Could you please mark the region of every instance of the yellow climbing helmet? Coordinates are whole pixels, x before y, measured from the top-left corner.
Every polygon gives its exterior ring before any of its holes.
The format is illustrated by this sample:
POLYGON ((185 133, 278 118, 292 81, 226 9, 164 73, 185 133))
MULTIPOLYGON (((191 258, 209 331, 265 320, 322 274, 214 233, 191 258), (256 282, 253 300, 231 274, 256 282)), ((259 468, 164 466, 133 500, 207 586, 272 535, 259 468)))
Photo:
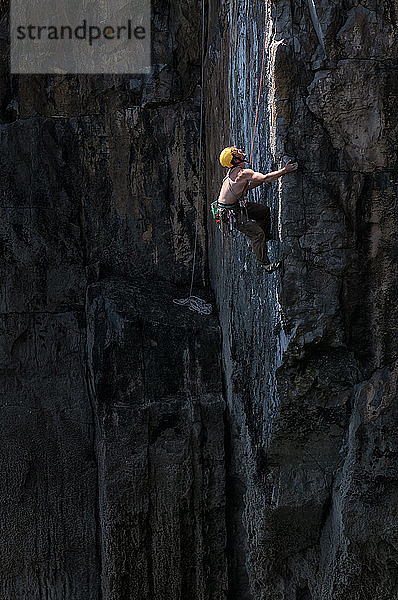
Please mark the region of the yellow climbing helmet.
POLYGON ((231 168, 233 165, 233 160, 234 156, 233 151, 233 147, 226 147, 221 153, 219 159, 222 166, 231 168))

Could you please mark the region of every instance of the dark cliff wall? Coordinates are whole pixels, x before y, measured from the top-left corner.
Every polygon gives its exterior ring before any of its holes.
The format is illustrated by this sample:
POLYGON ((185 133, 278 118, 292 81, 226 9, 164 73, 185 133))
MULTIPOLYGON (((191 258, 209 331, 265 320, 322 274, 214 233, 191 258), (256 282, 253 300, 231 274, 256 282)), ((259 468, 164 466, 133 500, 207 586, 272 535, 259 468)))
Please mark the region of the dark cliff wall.
MULTIPOLYGON (((397 2, 315 2, 316 16, 311 2, 279 0, 268 3, 266 89, 262 97, 254 167, 266 173, 293 157, 299 164, 299 170, 251 194, 253 198, 272 206, 274 240, 269 243, 271 260, 286 254, 285 270, 268 277, 257 264, 244 237, 223 241, 210 223, 209 260, 223 334, 223 354, 228 412, 227 518, 229 577, 229 598, 266 600, 398 598, 397 509, 398 474, 397 465, 397 155, 396 151, 397 67, 397 2)), ((207 146, 213 159, 207 166, 208 197, 216 195, 222 173, 215 159, 220 148, 235 142, 250 151, 263 46, 266 2, 235 0, 212 6, 207 70, 208 74, 207 146)))
POLYGON ((206 4, 206 193, 200 199, 195 292, 210 298, 209 276, 220 318, 196 315, 171 303, 189 289, 194 243, 198 153, 201 7, 195 0, 179 3, 153 2, 153 74, 148 77, 9 76, 7 2, 0 3, 1 83, 1 288, 2 384, 0 597, 9 600, 123 600, 127 599, 274 600, 397 599, 397 259, 397 66, 396 59, 397 3, 386 0, 316 2, 317 23, 311 1, 269 1, 266 74, 254 163, 262 171, 271 170, 292 156, 299 162, 299 171, 255 192, 253 198, 271 205, 274 237, 269 246, 272 259, 286 253, 285 270, 268 277, 258 267, 243 236, 222 243, 205 206, 217 195, 222 173, 216 157, 229 141, 250 147, 267 3, 257 0, 212 1, 206 4))
MULTIPOLYGON (((1 502, 0 597, 5 600, 69 600, 147 598, 221 598, 226 587, 224 504, 224 429, 220 371, 220 334, 216 317, 203 318, 173 304, 171 299, 188 295, 194 246, 199 139, 200 5, 190 1, 180 4, 153 2, 153 75, 146 77, 9 76, 7 4, 1 3, 2 80, 0 86, 1 110, 1 321, 2 349, 1 502)), ((206 254, 203 198, 200 202, 195 289, 206 287, 206 254)))

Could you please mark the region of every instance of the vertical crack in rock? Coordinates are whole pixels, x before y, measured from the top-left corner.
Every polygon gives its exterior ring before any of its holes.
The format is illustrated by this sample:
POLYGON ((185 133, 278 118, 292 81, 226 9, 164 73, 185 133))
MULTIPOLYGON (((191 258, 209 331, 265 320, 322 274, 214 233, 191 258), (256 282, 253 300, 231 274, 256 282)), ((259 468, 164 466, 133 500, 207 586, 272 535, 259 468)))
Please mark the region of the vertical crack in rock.
MULTIPOLYGON (((148 483, 147 496, 147 504, 145 522, 145 548, 146 554, 145 558, 147 561, 147 582, 148 598, 154 598, 155 594, 153 576, 153 563, 152 559, 153 547, 153 540, 151 519, 153 514, 152 507, 151 468, 152 470, 151 447, 149 444, 147 450, 147 479, 148 483)), ((152 431, 151 407, 150 404, 147 408, 148 414, 148 439, 151 439, 152 431)), ((126 594, 129 590, 129 587, 127 584, 125 591, 126 594)))
POLYGON ((226 411, 224 417, 224 422, 225 436, 224 441, 226 461, 225 465, 226 473, 226 526, 227 530, 226 553, 226 558, 228 566, 228 600, 233 600, 236 598, 243 600, 250 600, 251 595, 248 595, 248 577, 245 565, 245 539, 242 520, 242 511, 244 504, 244 489, 241 482, 233 477, 232 472, 232 464, 233 466, 232 454, 234 449, 231 438, 231 425, 226 411))
POLYGON ((149 290, 145 282, 127 282, 123 279, 111 278, 89 286, 90 307, 89 314, 97 338, 91 348, 100 418, 101 517, 103 546, 103 593, 106 598, 115 599, 127 593, 140 594, 149 600, 157 595, 165 598, 216 595, 225 587, 224 549, 225 545, 224 504, 224 462, 222 413, 224 406, 217 374, 211 370, 219 354, 219 332, 213 316, 204 321, 202 315, 185 313, 170 300, 176 292, 163 282, 152 283, 149 290))
POLYGON ((312 21, 319 41, 326 58, 326 54, 323 35, 321 25, 317 14, 315 5, 314 0, 308 0, 308 5, 312 21))
POLYGON ((93 355, 93 346, 95 342, 95 333, 91 328, 92 322, 88 317, 88 288, 86 294, 85 328, 86 332, 85 359, 85 378, 91 411, 92 435, 91 435, 93 450, 95 461, 96 475, 95 508, 94 507, 96 529, 95 533, 96 545, 96 555, 99 572, 98 587, 98 599, 102 600, 103 596, 102 589, 102 566, 103 562, 102 551, 103 536, 102 535, 101 520, 100 497, 102 485, 100 479, 100 463, 98 455, 99 445, 98 447, 99 427, 98 404, 93 368, 93 364, 91 358, 93 355))

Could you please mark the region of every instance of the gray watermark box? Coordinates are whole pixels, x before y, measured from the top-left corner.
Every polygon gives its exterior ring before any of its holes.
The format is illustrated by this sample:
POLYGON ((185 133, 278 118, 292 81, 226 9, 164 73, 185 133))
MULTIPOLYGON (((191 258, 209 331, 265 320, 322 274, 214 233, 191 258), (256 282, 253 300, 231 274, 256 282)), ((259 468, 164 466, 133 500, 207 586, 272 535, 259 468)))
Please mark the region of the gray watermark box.
POLYGON ((62 74, 72 73, 89 74, 102 74, 149 73, 151 69, 151 9, 150 0, 11 0, 10 26, 11 44, 11 73, 62 74))

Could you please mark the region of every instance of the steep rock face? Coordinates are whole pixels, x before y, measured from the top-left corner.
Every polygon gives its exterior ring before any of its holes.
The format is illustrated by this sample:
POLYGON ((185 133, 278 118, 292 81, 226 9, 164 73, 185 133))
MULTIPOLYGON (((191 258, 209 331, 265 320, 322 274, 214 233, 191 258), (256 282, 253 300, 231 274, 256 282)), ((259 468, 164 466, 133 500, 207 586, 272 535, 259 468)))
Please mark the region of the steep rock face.
MULTIPOLYGON (((216 321, 195 315, 171 304, 189 286, 193 254, 198 176, 200 6, 189 0, 177 4, 153 2, 153 74, 149 77, 11 77, 8 73, 7 2, 0 7, 1 188, 1 288, 3 412, 2 451, 1 598, 35 600, 154 598, 261 600, 391 599, 397 597, 397 548, 396 232, 396 135, 397 81, 395 36, 398 10, 395 1, 268 2, 266 84, 261 100, 254 163, 262 171, 273 169, 289 156, 297 158, 300 171, 253 194, 272 207, 274 239, 270 243, 270 257, 286 254, 285 270, 269 277, 259 269, 244 237, 221 241, 212 221, 208 223, 211 278, 219 309, 222 343, 216 321), (225 419, 219 363, 221 353, 227 414, 225 419)), ((221 171, 216 159, 222 146, 235 141, 250 149, 267 3, 256 0, 232 0, 207 4, 206 123, 207 200, 218 194, 221 171)), ((205 214, 202 201, 199 208, 196 290, 208 282, 205 214)))
POLYGON ((169 306, 170 284, 164 285, 128 284, 122 280, 106 279, 88 289, 88 358, 91 388, 95 401, 98 426, 96 443, 100 476, 99 510, 103 544, 102 567, 103 595, 108 599, 130 598, 221 598, 226 587, 224 513, 225 509, 224 466, 223 402, 219 392, 219 329, 216 320, 185 313, 176 305, 169 306))
MULTIPOLYGON (((39 240, 29 239, 29 246, 42 255, 50 241, 40 242, 58 222, 64 239, 55 259, 53 252, 34 268, 23 271, 23 262, 20 257, 20 240, 14 240, 14 231, 7 232, 9 244, 6 249, 7 272, 15 270, 8 287, 16 286, 21 274, 30 287, 39 287, 42 293, 71 271, 81 269, 81 263, 102 274, 160 277, 182 286, 190 279, 196 210, 199 98, 197 82, 200 70, 198 19, 200 14, 195 2, 184 2, 183 6, 153 5, 153 73, 149 76, 6 76, 2 82, 1 142, 4 153, 1 183, 1 196, 4 208, 12 212, 13 208, 32 207, 40 231, 39 240), (51 261, 60 263, 62 274, 49 276, 47 267, 51 261)), ((196 282, 199 286, 206 282, 203 202, 199 206, 199 216, 196 282)), ((24 231, 23 218, 15 209, 12 216, 16 226, 24 231)), ((4 70, 9 59, 6 49, 1 57, 4 70)), ((1 15, 5 29, 7 25, 6 6, 1 15)), ((84 276, 80 271, 75 276, 80 281, 84 276)))
POLYGON ((1 439, 1 539, 0 560, 2 568, 0 597, 10 599, 75 598, 98 599, 99 579, 97 548, 98 537, 96 511, 97 477, 92 441, 92 413, 85 383, 85 344, 86 338, 84 318, 80 311, 57 312, 41 311, 20 313, 11 312, 1 315, 1 378, 2 400, 1 439))
MULTIPOLYGON (((2 532, 0 596, 9 600, 83 600, 141 598, 222 598, 226 587, 224 499, 224 403, 221 394, 219 329, 214 317, 205 320, 171 301, 186 294, 190 284, 196 224, 196 190, 198 186, 200 27, 200 6, 189 0, 180 5, 153 2, 153 73, 144 77, 9 76, 7 3, 1 4, 1 154, 0 201, 2 358, 3 418, 2 425, 2 532)), ((203 201, 199 203, 195 288, 208 300, 203 201)))
MULTIPOLYGON (((397 489, 396 447, 397 305, 397 227, 396 194, 397 186, 396 121, 397 95, 396 38, 398 10, 397 2, 249 2, 238 0, 212 8, 208 60, 208 94, 213 100, 207 112, 207 145, 213 157, 228 143, 237 143, 250 151, 268 6, 266 81, 261 103, 253 167, 266 173, 292 157, 298 161, 300 170, 254 192, 254 199, 272 206, 274 240, 269 243, 271 259, 285 254, 285 269, 268 277, 257 264, 244 236, 224 241, 211 222, 209 256, 212 281, 217 296, 222 330, 230 444, 228 472, 229 598, 259 600, 334 600, 342 598, 397 597, 396 505, 397 489)), ((215 160, 207 164, 208 197, 217 196, 222 170, 215 160)))

